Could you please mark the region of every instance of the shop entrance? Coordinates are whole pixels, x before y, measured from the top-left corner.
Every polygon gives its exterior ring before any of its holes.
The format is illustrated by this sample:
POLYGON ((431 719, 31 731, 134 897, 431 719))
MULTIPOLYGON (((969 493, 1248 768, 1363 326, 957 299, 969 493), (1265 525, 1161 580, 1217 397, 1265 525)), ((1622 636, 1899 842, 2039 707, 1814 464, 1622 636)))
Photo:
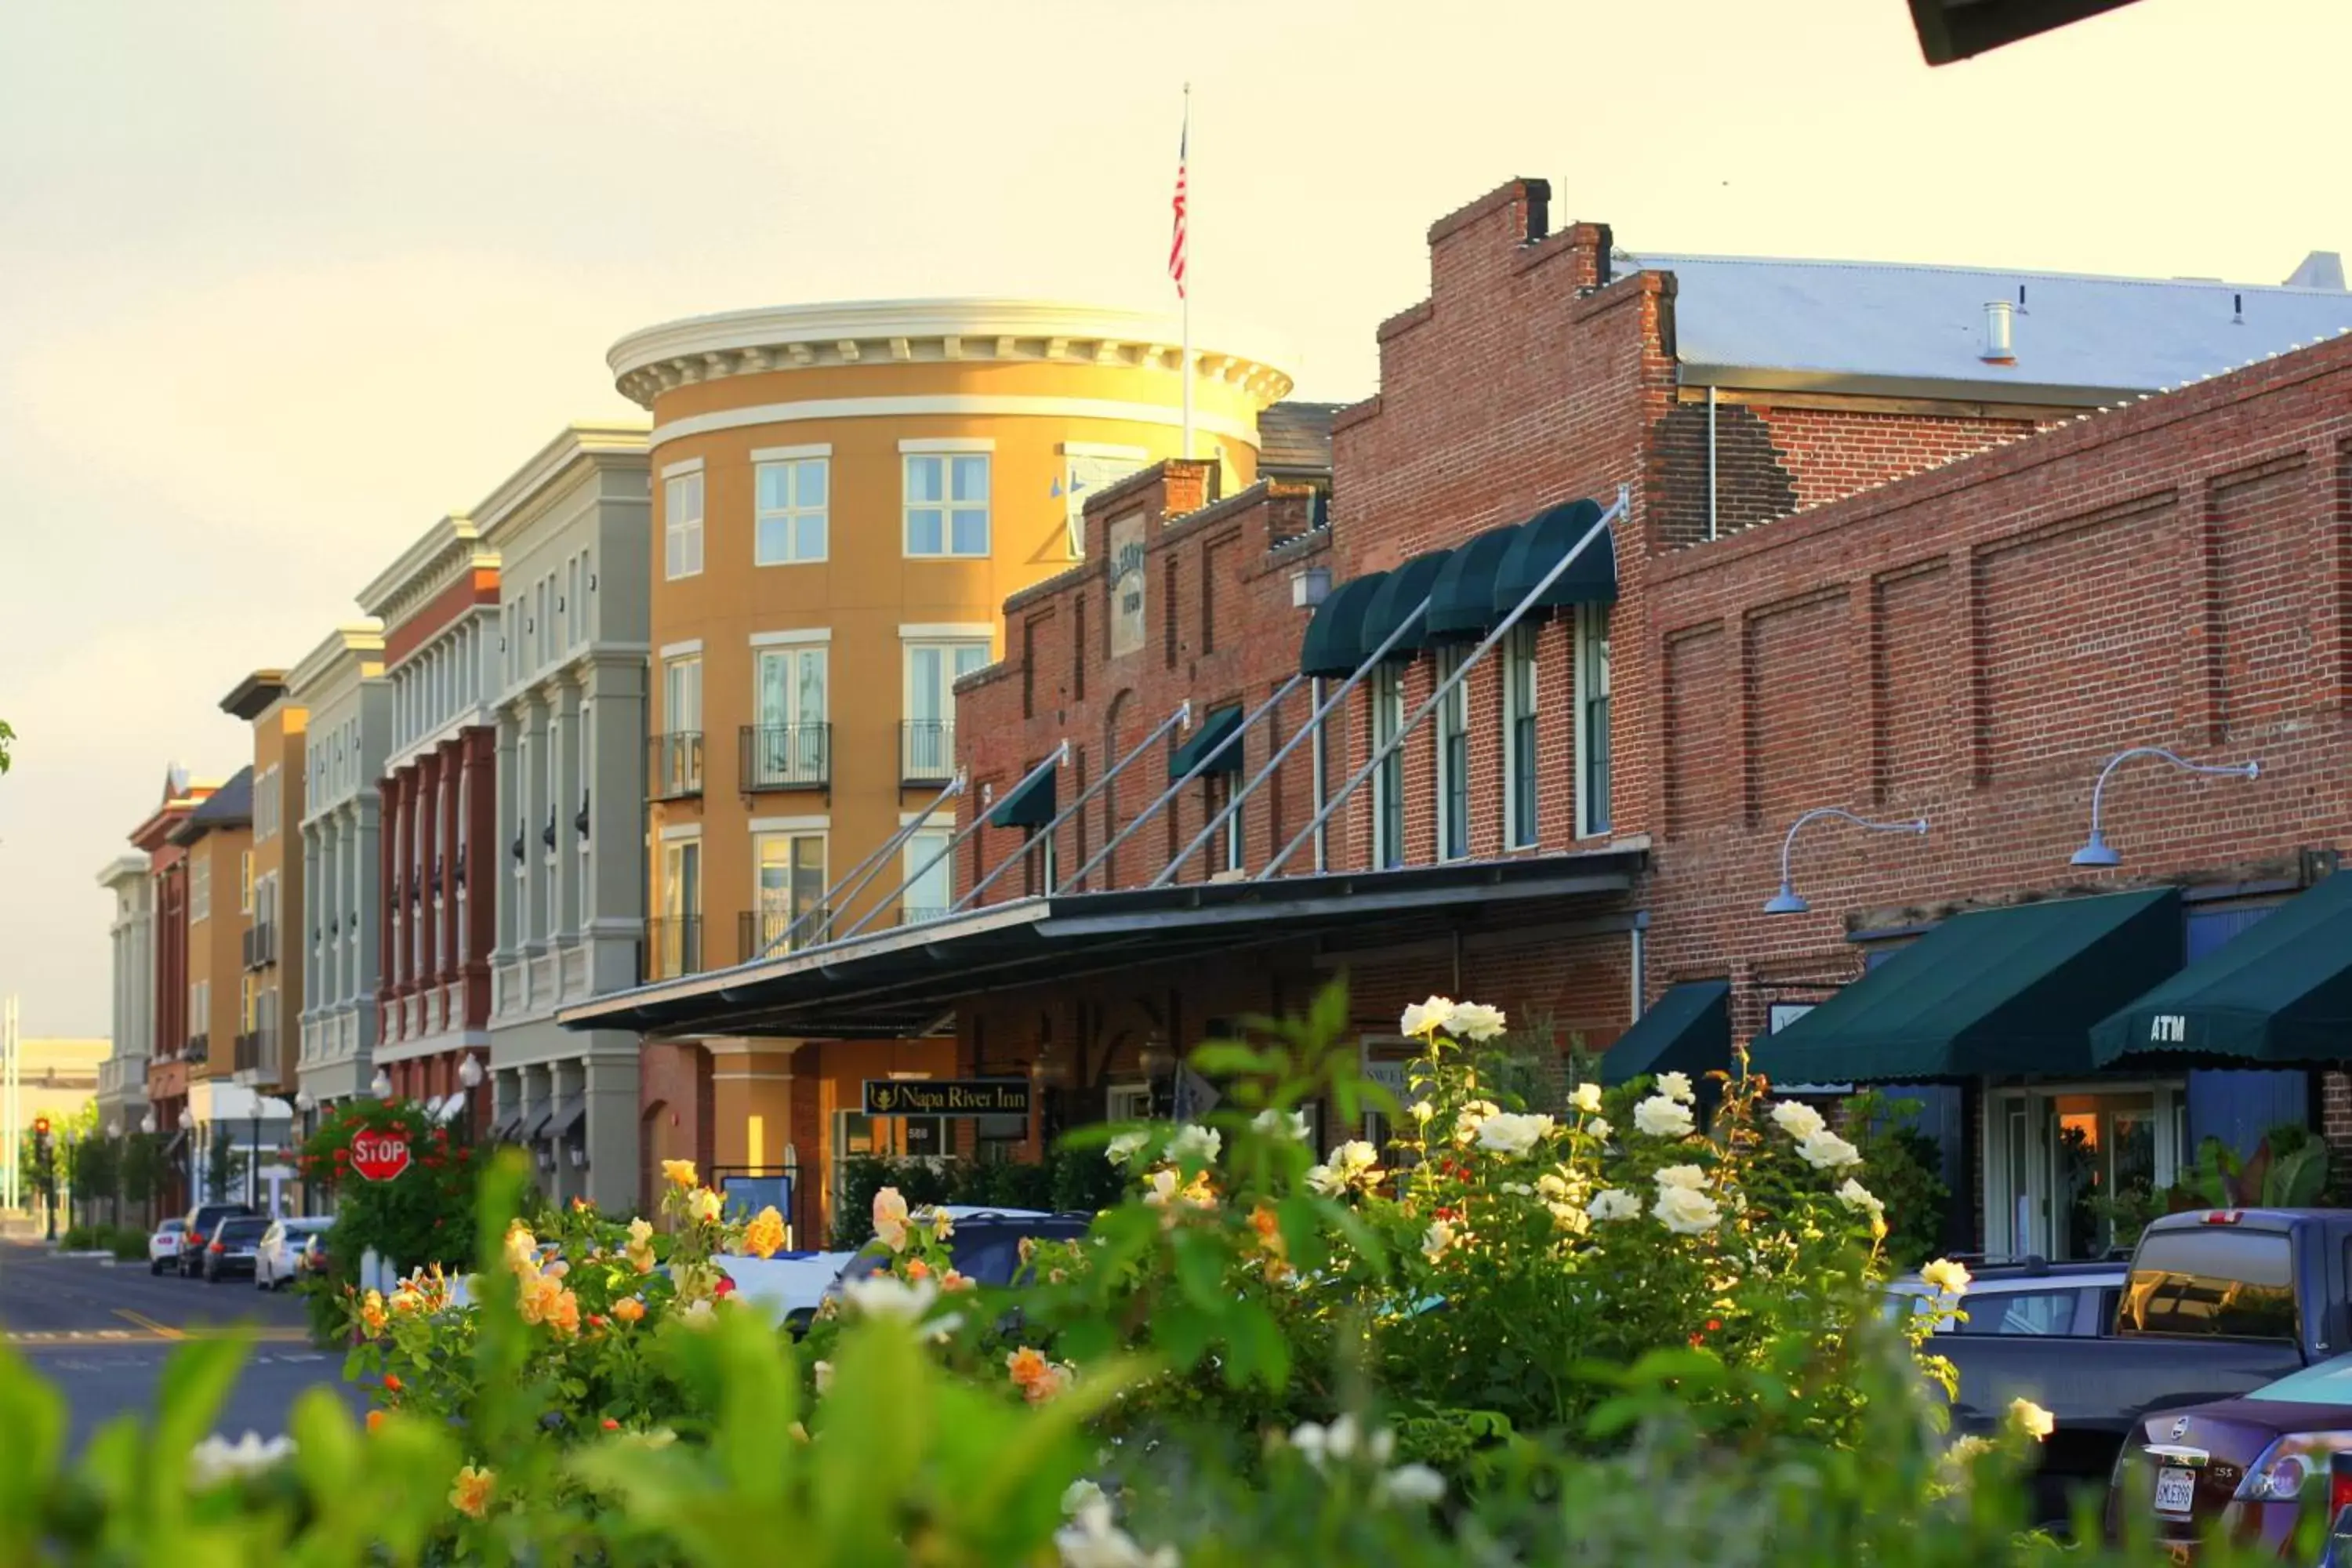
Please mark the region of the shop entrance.
POLYGON ((1989 1093, 1986 1121, 1987 1249, 1992 1257, 2091 1259, 2105 1257, 2116 1244, 2121 1213, 2170 1186, 2186 1142, 2184 1087, 2176 1081, 1999 1089, 1989 1093))

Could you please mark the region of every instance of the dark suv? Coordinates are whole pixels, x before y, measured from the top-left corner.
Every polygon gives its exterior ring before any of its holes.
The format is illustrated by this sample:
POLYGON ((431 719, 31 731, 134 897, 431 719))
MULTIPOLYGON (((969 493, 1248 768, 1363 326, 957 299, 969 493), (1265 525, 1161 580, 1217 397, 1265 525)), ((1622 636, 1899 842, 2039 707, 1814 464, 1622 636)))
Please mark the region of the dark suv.
POLYGON ((266 1216, 250 1215, 225 1216, 216 1226, 207 1245, 203 1248, 201 1268, 204 1279, 216 1285, 233 1278, 252 1278, 256 1272, 258 1247, 272 1224, 266 1216))
POLYGON ((186 1219, 187 1240, 184 1244, 176 1258, 178 1271, 182 1278, 193 1278, 203 1274, 207 1247, 221 1221, 229 1217, 254 1217, 257 1212, 251 1205, 240 1202, 204 1204, 192 1210, 186 1219))

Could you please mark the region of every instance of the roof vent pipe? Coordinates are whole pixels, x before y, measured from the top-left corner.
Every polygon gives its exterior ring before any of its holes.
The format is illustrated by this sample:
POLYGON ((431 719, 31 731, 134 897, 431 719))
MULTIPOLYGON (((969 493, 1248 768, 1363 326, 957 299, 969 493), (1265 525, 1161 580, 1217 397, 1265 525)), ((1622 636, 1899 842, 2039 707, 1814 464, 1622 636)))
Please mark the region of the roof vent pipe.
POLYGON ((1985 309, 1986 344, 1980 357, 1985 363, 1996 364, 2013 364, 2015 361, 2012 329, 2015 305, 2006 299, 1986 301, 1985 309))

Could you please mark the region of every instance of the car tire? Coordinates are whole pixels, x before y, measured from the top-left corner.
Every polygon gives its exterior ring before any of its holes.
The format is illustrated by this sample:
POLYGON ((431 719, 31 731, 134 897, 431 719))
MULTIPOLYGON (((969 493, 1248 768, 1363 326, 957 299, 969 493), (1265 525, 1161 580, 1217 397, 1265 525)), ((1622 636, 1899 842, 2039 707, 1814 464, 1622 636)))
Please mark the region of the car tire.
POLYGON ((151 1277, 160 1277, 163 1270, 163 1261, 159 1258, 151 1258, 150 1267, 151 1277))

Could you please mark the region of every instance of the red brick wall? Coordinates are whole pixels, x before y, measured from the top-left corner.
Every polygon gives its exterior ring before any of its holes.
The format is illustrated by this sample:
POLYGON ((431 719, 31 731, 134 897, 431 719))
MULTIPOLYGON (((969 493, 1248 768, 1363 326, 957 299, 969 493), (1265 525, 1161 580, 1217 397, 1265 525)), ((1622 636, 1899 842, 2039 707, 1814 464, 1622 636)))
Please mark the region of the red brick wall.
POLYGON ((1673 730, 1651 742, 1670 805, 1648 891, 1655 967, 1735 974, 1741 1028, 1759 1029, 1769 1000, 1806 995, 1860 969, 1847 931, 1937 917, 1962 904, 2166 882, 2216 884, 2294 874, 2301 847, 2345 845, 2352 821, 2352 343, 2333 342, 1986 453, 1752 532, 1650 562, 1648 630, 1673 730), (2164 745, 2199 761, 2262 762, 2262 780, 2190 778, 2151 761, 2125 765, 2108 784, 2104 826, 2124 865, 2103 874, 2067 864, 2087 831, 2092 783, 2104 759, 2131 745, 2164 745), (1783 832, 1797 812, 1825 804, 1930 820, 1925 841, 1821 823, 1798 842, 1793 868, 1811 915, 1764 917, 1783 832), (1748 703, 1744 724, 1721 719, 1727 689, 1748 703), (1749 811, 1726 809, 1744 786, 1749 811))
MULTIPOLYGON (((650 1174, 658 1172, 662 1159, 694 1159, 699 1171, 711 1168, 712 1130, 710 1062, 706 1050, 692 1042, 647 1041, 642 1047, 640 1101, 644 1124, 640 1129, 641 1184, 640 1202, 644 1213, 653 1213, 659 1188, 650 1174)), ((813 1139, 800 1147, 814 1149, 813 1139)))

